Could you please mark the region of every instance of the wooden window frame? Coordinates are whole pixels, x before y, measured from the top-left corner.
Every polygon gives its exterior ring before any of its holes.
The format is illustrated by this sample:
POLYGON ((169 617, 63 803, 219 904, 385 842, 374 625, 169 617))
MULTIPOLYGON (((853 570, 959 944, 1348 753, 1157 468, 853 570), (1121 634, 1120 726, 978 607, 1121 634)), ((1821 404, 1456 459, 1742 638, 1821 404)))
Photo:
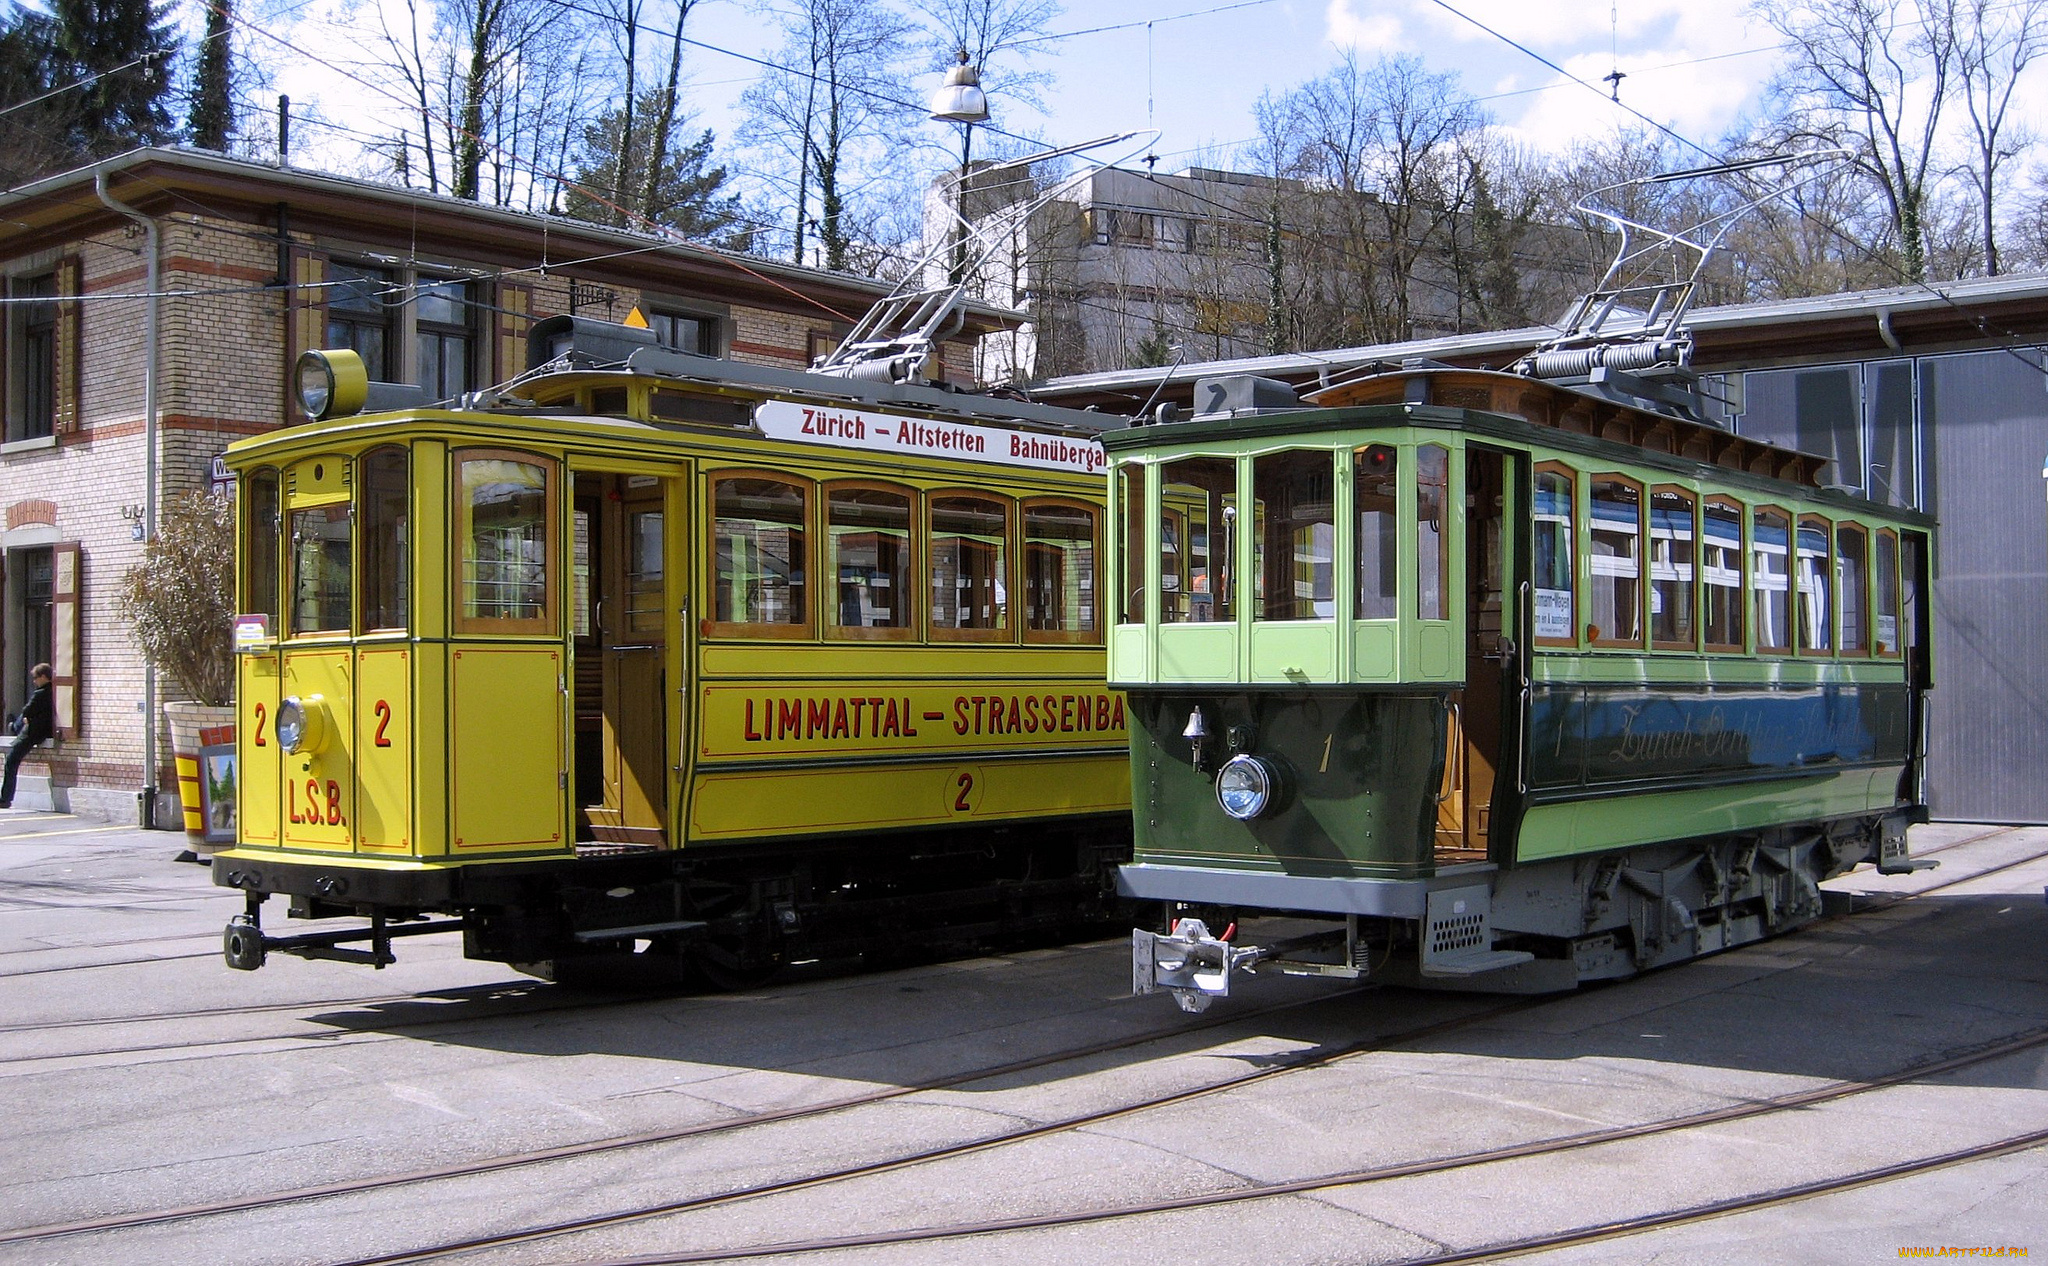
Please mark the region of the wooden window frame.
POLYGON ((1904 552, 1900 534, 1894 527, 1879 528, 1872 536, 1871 586, 1873 597, 1870 644, 1872 657, 1897 661, 1903 658, 1905 632, 1903 586, 1904 552), (1876 596, 1882 593, 1879 570, 1876 560, 1880 541, 1889 539, 1893 553, 1893 567, 1891 601, 1891 614, 1894 620, 1894 650, 1883 651, 1876 635, 1876 621, 1880 613, 1875 601, 1876 596))
POLYGON ((1835 610, 1834 637, 1837 656, 1851 658, 1869 658, 1873 656, 1874 632, 1872 595, 1874 591, 1872 533, 1868 525, 1852 520, 1836 520, 1831 544, 1834 552, 1832 564, 1836 592, 1833 596, 1835 610), (1842 535, 1853 532, 1862 538, 1861 631, 1862 645, 1853 649, 1844 645, 1843 601, 1847 593, 1842 577, 1843 560, 1842 535))
MULTIPOLYGON (((1027 578, 1028 563, 1025 556, 1031 546, 1025 521, 1034 508, 1053 507, 1083 510, 1089 514, 1093 526, 1092 545, 1096 576, 1092 630, 1035 630, 1029 627, 1028 608, 1018 623, 1026 644, 1098 645, 1103 643, 1104 516, 1102 507, 1081 499, 1055 496, 1038 496, 1021 499, 1018 503, 1018 565, 1021 579, 1027 578)), ((1025 593, 1027 589, 1021 584, 1016 592, 1025 593)))
POLYGON ((998 644, 1017 644, 1022 622, 1018 617, 1018 605, 1013 595, 1005 608, 1005 625, 995 629, 942 628, 931 622, 935 609, 930 598, 936 550, 932 520, 939 502, 948 499, 968 499, 1003 505, 1005 510, 1004 553, 1001 578, 1009 595, 1020 593, 1017 581, 1018 542, 1021 520, 1016 499, 1006 495, 969 487, 947 487, 927 490, 924 498, 922 567, 919 576, 924 592, 923 604, 929 640, 935 642, 968 642, 998 644))
POLYGON ((271 622, 271 638, 282 638, 286 612, 282 599, 282 583, 285 570, 279 558, 283 539, 284 472, 276 465, 264 465, 242 473, 238 478, 237 505, 237 526, 242 547, 237 578, 237 603, 242 613, 267 615, 271 622), (252 490, 266 475, 271 489, 271 510, 275 521, 266 529, 254 522, 258 502, 252 490), (256 545, 266 537, 269 542, 268 576, 260 578, 254 574, 256 545), (267 579, 269 586, 267 597, 260 598, 253 593, 259 579, 267 579))
POLYGON ((727 480, 756 479, 789 485, 804 493, 802 528, 806 537, 802 561, 807 579, 805 618, 801 622, 767 623, 717 620, 709 613, 700 622, 700 635, 713 638, 795 641, 818 640, 819 616, 815 590, 820 548, 817 542, 821 500, 816 480, 785 471, 761 468, 738 467, 710 470, 704 474, 704 525, 709 534, 703 581, 706 588, 702 608, 706 613, 716 612, 717 556, 716 534, 718 484, 727 480))
POLYGON ((1785 642, 1766 646, 1761 640, 1762 621, 1757 618, 1753 603, 1747 633, 1754 654, 1781 657, 1792 657, 1798 644, 1796 624, 1798 618, 1797 601, 1796 534, 1798 518, 1788 507, 1767 503, 1751 505, 1746 532, 1751 556, 1745 558, 1748 589, 1760 603, 1766 592, 1757 584, 1760 574, 1754 559, 1757 519, 1769 514, 1783 521, 1786 528, 1785 642))
POLYGON ((1700 498, 1698 510, 1700 558, 1696 565, 1700 586, 1699 633, 1703 650, 1710 653, 1743 654, 1750 642, 1752 617, 1746 597, 1750 592, 1753 561, 1750 554, 1751 526, 1748 507, 1738 499, 1724 494, 1710 494, 1700 498), (1733 601, 1738 620, 1740 636, 1736 643, 1718 643, 1706 641, 1707 627, 1704 598, 1708 589, 1704 570, 1705 520, 1709 506, 1734 511, 1738 530, 1738 541, 1735 548, 1738 580, 1733 592, 1733 601))
POLYGON ((1591 635, 1598 630, 1588 625, 1587 643, 1596 648, 1642 650, 1649 647, 1648 591, 1649 587, 1647 539, 1648 489, 1644 482, 1618 472, 1590 472, 1586 475, 1585 524, 1586 549, 1584 553, 1588 591, 1586 607, 1591 608, 1594 554, 1592 548, 1594 492, 1599 482, 1614 482, 1634 488, 1637 495, 1637 578, 1638 590, 1636 602, 1639 633, 1633 640, 1591 635))
POLYGON ((1793 633, 1798 657, 1831 658, 1836 655, 1835 645, 1838 641, 1837 614, 1834 608, 1835 521, 1823 515, 1803 511, 1796 518, 1793 535, 1788 543, 1788 558, 1792 568, 1790 592, 1793 596, 1793 633), (1828 621, 1829 646, 1821 648, 1807 646, 1799 609, 1798 530, 1810 524, 1819 524, 1827 544, 1827 553, 1818 571, 1830 591, 1822 604, 1828 621))
POLYGON ((832 561, 832 522, 831 499, 835 492, 873 491, 902 496, 909 510, 904 540, 909 554, 904 580, 905 592, 901 597, 905 620, 899 627, 846 626, 837 622, 838 601, 836 569, 829 579, 833 589, 829 611, 822 606, 818 615, 827 641, 916 641, 926 619, 925 604, 928 598, 919 585, 924 576, 924 541, 918 527, 925 521, 920 490, 908 485, 879 480, 835 480, 818 486, 818 513, 824 523, 819 542, 820 567, 815 574, 824 575, 822 563, 832 561))
MULTIPOLYGON (((1531 610, 1532 641, 1535 646, 1574 649, 1580 647, 1585 626, 1581 618, 1583 600, 1579 564, 1581 553, 1582 517, 1579 506, 1579 493, 1582 487, 1582 472, 1564 462, 1544 461, 1536 464, 1531 481, 1531 521, 1533 526, 1537 482, 1544 473, 1561 476, 1567 484, 1567 529, 1569 533, 1567 571, 1571 584, 1570 636, 1564 638, 1533 636, 1534 614, 1531 610)), ((1533 583, 1534 548, 1532 540, 1531 555, 1532 576, 1531 601, 1533 607, 1535 587, 1533 583)))
POLYGON ((456 636, 554 637, 560 633, 560 600, 564 545, 561 524, 557 521, 561 494, 562 464, 555 458, 529 451, 493 448, 468 448, 451 450, 448 461, 449 482, 449 574, 451 578, 451 629, 456 636), (464 525, 469 505, 463 490, 462 469, 467 462, 486 460, 510 461, 539 466, 545 473, 543 517, 549 532, 544 564, 543 611, 541 617, 520 619, 472 617, 464 613, 463 550, 467 534, 464 525))
POLYGON ((1702 531, 1701 497, 1697 490, 1674 484, 1659 484, 1649 488, 1644 501, 1645 527, 1642 567, 1647 599, 1656 582, 1651 573, 1652 534, 1649 521, 1655 497, 1661 494, 1674 494, 1684 497, 1688 503, 1692 528, 1692 577, 1691 637, 1683 641, 1658 641, 1655 636, 1653 601, 1646 603, 1645 630, 1653 650, 1698 651, 1704 636, 1701 603, 1702 575, 1701 558, 1703 538, 1702 531))

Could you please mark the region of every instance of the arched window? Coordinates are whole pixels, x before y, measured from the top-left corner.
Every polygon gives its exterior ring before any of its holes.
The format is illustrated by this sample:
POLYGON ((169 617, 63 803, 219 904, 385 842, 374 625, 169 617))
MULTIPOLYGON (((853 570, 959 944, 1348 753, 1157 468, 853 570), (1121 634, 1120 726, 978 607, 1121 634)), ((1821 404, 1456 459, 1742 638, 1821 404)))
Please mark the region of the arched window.
POLYGON ((933 637, 1001 640, 1010 628, 1009 601, 1011 581, 1009 575, 1010 503, 983 496, 949 493, 930 497, 930 614, 933 637))
POLYGON ((1099 642, 1098 620, 1097 513, 1091 506, 1044 501, 1027 503, 1023 508, 1025 628, 1026 641, 1099 642))
POLYGON ((545 634, 554 632, 552 526, 554 519, 555 465, 547 459, 522 453, 476 450, 455 453, 456 520, 455 539, 459 593, 456 624, 459 633, 545 634))
POLYGON ((894 486, 836 486, 825 489, 827 573, 834 588, 826 613, 828 627, 845 636, 880 638, 913 638, 917 627, 912 569, 914 564, 912 534, 914 499, 911 489, 894 486))

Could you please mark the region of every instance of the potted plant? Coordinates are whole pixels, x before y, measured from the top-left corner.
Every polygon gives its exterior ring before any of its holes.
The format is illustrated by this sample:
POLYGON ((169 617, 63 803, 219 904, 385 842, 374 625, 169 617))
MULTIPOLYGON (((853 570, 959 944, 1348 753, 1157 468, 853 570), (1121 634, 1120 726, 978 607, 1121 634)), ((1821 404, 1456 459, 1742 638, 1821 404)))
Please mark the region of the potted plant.
POLYGON ((232 640, 234 544, 234 504, 228 496, 193 490, 171 497, 159 510, 156 535, 145 544, 143 559, 125 575, 118 605, 147 661, 172 684, 180 698, 163 704, 171 733, 186 828, 194 849, 204 851, 206 828, 199 782, 200 748, 233 743, 234 715, 232 703, 235 680, 232 640))

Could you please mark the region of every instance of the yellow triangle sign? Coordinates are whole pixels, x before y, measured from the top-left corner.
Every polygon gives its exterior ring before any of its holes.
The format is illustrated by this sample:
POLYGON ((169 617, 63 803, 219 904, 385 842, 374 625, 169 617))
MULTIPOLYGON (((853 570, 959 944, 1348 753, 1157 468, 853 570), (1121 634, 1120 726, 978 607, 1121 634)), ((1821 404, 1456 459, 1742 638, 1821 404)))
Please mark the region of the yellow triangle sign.
POLYGON ((649 323, 638 307, 634 306, 624 319, 623 324, 629 327, 644 329, 650 328, 649 323))

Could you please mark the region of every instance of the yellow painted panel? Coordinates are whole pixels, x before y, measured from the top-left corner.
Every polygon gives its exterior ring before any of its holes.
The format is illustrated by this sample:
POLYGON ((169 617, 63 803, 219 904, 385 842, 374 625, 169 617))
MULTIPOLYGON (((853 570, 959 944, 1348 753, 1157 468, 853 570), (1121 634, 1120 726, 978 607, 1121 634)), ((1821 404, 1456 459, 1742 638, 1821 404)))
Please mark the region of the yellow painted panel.
POLYGON ((352 668, 353 651, 346 646, 328 649, 284 652, 282 693, 306 703, 310 715, 317 711, 324 736, 317 750, 282 756, 282 792, 284 842, 290 847, 349 852, 353 846, 353 804, 355 791, 352 668))
POLYGON ((367 852, 412 852, 413 836, 411 827, 412 710, 410 687, 411 650, 405 647, 363 649, 358 656, 359 697, 363 703, 357 714, 358 777, 356 807, 358 848, 367 852))
POLYGON ((1094 684, 999 680, 937 685, 859 682, 715 684, 700 688, 699 757, 707 758, 928 753, 936 751, 1004 752, 1127 744, 1124 696, 1094 684))
POLYGON ((282 764, 272 728, 281 693, 279 659, 275 653, 238 654, 237 726, 238 844, 275 846, 280 843, 282 764))
POLYGON ((567 670, 559 647, 471 645, 452 649, 450 673, 452 777, 450 795, 454 852, 471 853, 486 850, 558 850, 565 847, 562 675, 567 670))
POLYGON ((1104 651, 1100 646, 1013 646, 995 645, 861 644, 827 643, 744 645, 711 643, 701 646, 701 671, 705 677, 784 677, 795 676, 1036 677, 1071 676, 1099 682, 1106 679, 1104 651))
POLYGON ((414 799, 413 825, 416 835, 413 851, 425 858, 449 853, 448 791, 449 787, 447 704, 448 656, 423 647, 414 666, 414 722, 411 738, 416 750, 412 784, 414 799))
POLYGON ((294 463, 285 469, 285 503, 288 510, 345 501, 349 498, 352 468, 351 455, 343 453, 328 453, 294 463))
POLYGON ((693 790, 690 836, 695 842, 843 830, 998 822, 1047 814, 1127 814, 1129 806, 1128 757, 1107 755, 1065 759, 949 762, 791 771, 758 770, 700 775, 693 790))

